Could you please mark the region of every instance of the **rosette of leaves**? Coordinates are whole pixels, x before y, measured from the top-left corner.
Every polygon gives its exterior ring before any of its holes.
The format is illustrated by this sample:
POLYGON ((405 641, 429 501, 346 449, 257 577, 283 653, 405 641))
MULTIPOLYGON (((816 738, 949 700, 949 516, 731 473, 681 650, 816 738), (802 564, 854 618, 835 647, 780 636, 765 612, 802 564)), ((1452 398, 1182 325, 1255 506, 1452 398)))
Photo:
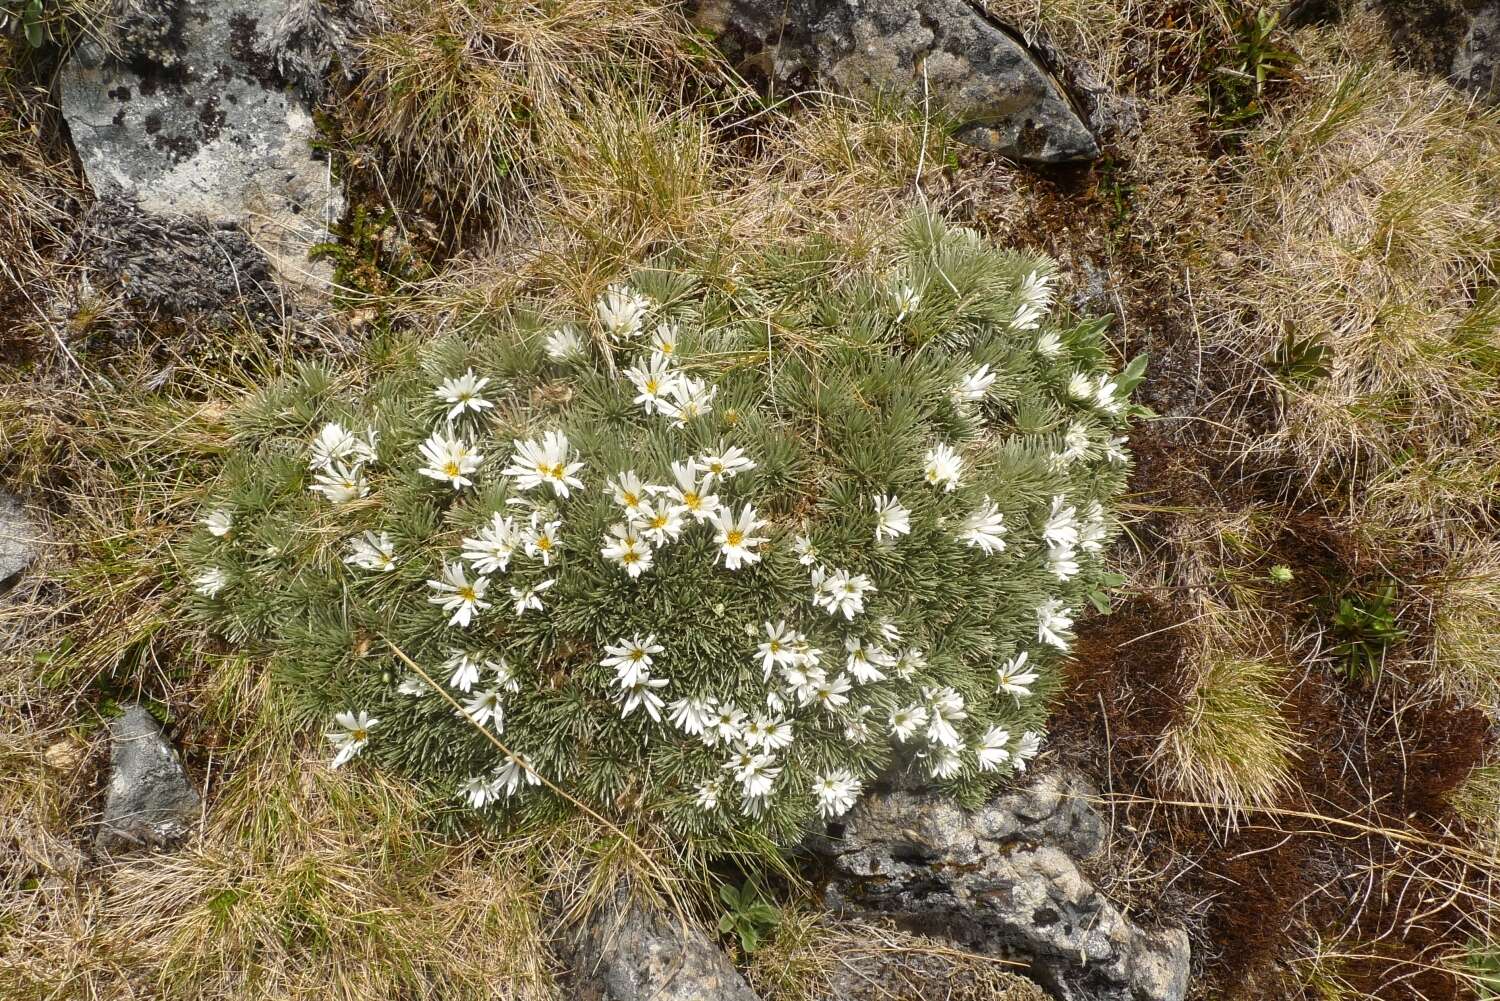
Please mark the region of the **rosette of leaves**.
POLYGON ((927 215, 914 218, 884 260, 850 260, 820 241, 725 265, 684 255, 629 274, 583 316, 517 308, 435 341, 377 344, 357 372, 304 367, 251 399, 232 416, 237 442, 191 550, 199 611, 221 636, 259 649, 310 722, 330 730, 340 758, 401 771, 452 803, 454 813, 508 823, 557 817, 582 805, 620 822, 648 821, 702 846, 794 841, 809 824, 847 811, 863 785, 893 766, 916 769, 968 804, 980 800, 1037 751, 1075 615, 1111 581, 1100 560, 1129 461, 1121 445, 1140 362, 1113 375, 1099 320, 1056 319, 1050 310, 1052 264, 1040 256, 1001 250, 927 215), (452 600, 454 574, 483 593, 465 617, 452 600), (504 567, 473 550, 504 535, 504 567), (648 567, 622 557, 622 538, 633 539, 648 567), (709 509, 688 511, 687 492, 709 509))

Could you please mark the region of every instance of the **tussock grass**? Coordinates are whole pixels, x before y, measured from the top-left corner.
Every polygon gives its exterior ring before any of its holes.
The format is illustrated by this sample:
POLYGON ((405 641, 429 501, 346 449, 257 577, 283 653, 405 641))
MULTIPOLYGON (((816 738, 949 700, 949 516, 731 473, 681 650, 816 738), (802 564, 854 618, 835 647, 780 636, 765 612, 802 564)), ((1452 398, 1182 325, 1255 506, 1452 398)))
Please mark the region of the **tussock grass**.
POLYGON ((1495 638, 1500 635, 1500 544, 1487 541, 1462 544, 1454 550, 1444 571, 1434 600, 1431 649, 1435 679, 1451 692, 1494 713, 1500 705, 1500 649, 1495 638))

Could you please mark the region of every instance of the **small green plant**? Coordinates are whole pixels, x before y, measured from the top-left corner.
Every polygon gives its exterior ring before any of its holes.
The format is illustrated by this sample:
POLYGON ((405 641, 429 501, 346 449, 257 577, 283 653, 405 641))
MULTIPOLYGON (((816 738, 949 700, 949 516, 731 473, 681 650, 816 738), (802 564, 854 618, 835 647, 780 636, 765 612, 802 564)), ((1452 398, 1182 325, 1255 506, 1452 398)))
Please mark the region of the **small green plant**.
POLYGON ((1464 970, 1481 1001, 1500 998, 1500 946, 1492 942, 1471 939, 1468 943, 1464 966, 1464 970))
POLYGON ((1379 672, 1388 649, 1405 640, 1408 633, 1398 625, 1395 612, 1398 590, 1396 582, 1388 582, 1376 591, 1340 597, 1333 622, 1333 634, 1339 641, 1333 649, 1334 654, 1343 660, 1346 672, 1352 680, 1370 677, 1379 672))
POLYGON ((1288 331, 1272 353, 1271 362, 1273 371, 1284 386, 1301 388, 1309 386, 1329 376, 1330 349, 1318 334, 1299 336, 1294 332, 1288 331))
POLYGON ((774 905, 764 899, 753 882, 747 881, 738 889, 727 883, 721 886, 719 892, 720 900, 728 910, 719 919, 719 931, 724 934, 733 933, 738 937, 741 947, 747 954, 755 952, 761 945, 766 935, 780 923, 780 912, 774 905))
POLYGON ((18 29, 29 46, 34 49, 40 49, 52 39, 52 32, 45 7, 42 0, 20 0, 20 2, 8 2, 0 7, 0 28, 13 31, 18 29))
POLYGON ((1223 62, 1213 68, 1209 88, 1210 109, 1214 120, 1221 129, 1232 133, 1241 131, 1261 117, 1264 111, 1263 103, 1268 86, 1289 77, 1292 69, 1300 60, 1296 53, 1282 46, 1279 29, 1280 13, 1266 8, 1257 7, 1243 11, 1234 23, 1234 41, 1223 62))
POLYGON ((1268 579, 1274 584, 1279 585, 1285 585, 1290 583, 1294 578, 1294 574, 1291 568, 1283 564, 1277 564, 1268 569, 1267 575, 1268 579))

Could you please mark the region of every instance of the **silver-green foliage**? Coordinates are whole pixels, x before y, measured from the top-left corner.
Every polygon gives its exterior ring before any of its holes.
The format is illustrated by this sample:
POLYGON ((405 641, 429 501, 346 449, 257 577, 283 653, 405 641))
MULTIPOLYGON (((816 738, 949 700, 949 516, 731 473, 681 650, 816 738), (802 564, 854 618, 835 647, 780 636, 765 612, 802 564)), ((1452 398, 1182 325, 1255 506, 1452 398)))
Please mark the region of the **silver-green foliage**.
MULTIPOLYGON (((1100 321, 1051 321, 1049 261, 988 246, 976 235, 925 216, 912 220, 895 261, 852 263, 823 242, 777 250, 731 268, 700 259, 659 262, 628 277, 626 322, 608 331, 599 312, 568 318, 513 310, 434 341, 377 344, 358 378, 308 366, 259 394, 234 415, 238 443, 208 510, 218 513, 192 548, 202 613, 224 637, 261 647, 314 721, 360 710, 379 720, 351 749, 495 820, 538 819, 574 808, 535 775, 608 816, 643 816, 701 844, 726 847, 749 835, 791 841, 815 818, 843 811, 861 785, 896 763, 934 777, 967 803, 983 796, 1034 752, 1068 642, 1067 623, 1108 580, 1098 559, 1129 464, 1120 444, 1139 363, 1111 377, 1100 321), (687 523, 637 578, 604 553, 610 528, 627 520, 609 484, 626 470, 659 487, 675 484, 671 464, 735 446, 755 465, 710 486, 736 516, 752 505, 764 540, 738 569, 728 569, 712 523, 687 523), (454 625, 432 585, 498 513, 521 531, 556 520, 559 545, 547 560, 521 543, 504 570, 488 573, 487 601, 467 628, 454 625), (653 330, 676 329, 672 371, 697 380, 708 412, 680 420, 644 410, 625 371, 649 356, 653 330), (343 463, 363 495, 337 503, 316 490, 309 446, 330 421, 373 447, 343 463), (561 493, 505 474, 520 441, 537 440, 561 430, 583 486, 561 493), (469 691, 448 688, 460 706, 491 690, 504 718, 484 723, 518 765, 436 691, 422 692, 397 649, 447 688, 460 653, 482 669, 469 691), (436 431, 449 430, 483 457, 465 487, 420 474, 419 446, 436 431), (664 705, 630 704, 606 648, 651 635, 660 646, 646 674, 664 705), (815 605, 812 579, 842 572, 873 584, 847 616, 829 596, 815 605), (438 387, 472 369, 488 407, 457 414, 438 387), (351 564, 352 546, 386 537, 395 561, 387 571, 351 564), (908 512, 909 532, 877 531, 876 498, 891 498, 908 512), (955 484, 928 475, 934 448, 948 445, 962 461, 955 484), (688 707, 729 717, 722 730, 682 723, 684 699, 688 707), (547 581, 540 608, 517 614, 511 597, 547 581), (555 335, 561 324, 578 331, 583 352, 564 359, 555 335), (784 643, 766 651, 767 629, 785 623, 784 643), (971 532, 988 503, 990 532, 971 532)), ((666 492, 645 492, 657 512, 674 506, 666 492)))

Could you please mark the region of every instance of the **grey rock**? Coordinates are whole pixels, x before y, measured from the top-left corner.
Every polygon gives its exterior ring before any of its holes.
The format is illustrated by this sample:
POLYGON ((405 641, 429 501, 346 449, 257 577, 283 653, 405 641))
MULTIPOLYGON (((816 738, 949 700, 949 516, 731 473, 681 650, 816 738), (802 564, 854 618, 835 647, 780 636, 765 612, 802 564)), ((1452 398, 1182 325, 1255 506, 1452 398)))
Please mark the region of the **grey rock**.
POLYGON ((1500 101, 1500 2, 1490 2, 1478 9, 1474 14, 1467 33, 1454 54, 1451 76, 1456 85, 1473 92, 1490 101, 1500 101))
POLYGON ((1080 777, 1047 774, 975 811, 964 811, 934 791, 898 790, 868 794, 847 817, 839 840, 833 843, 828 903, 849 914, 889 916, 911 931, 947 936, 976 951, 1014 956, 1030 961, 1030 975, 1064 1001, 1180 1001, 1186 993, 1190 954, 1187 934, 1182 928, 1149 930, 1139 927, 1099 892, 1077 861, 1101 850, 1107 836, 1106 825, 1086 799, 1093 791, 1080 777))
POLYGON ((328 238, 328 224, 340 214, 342 201, 325 159, 312 148, 318 133, 309 107, 278 73, 278 59, 292 38, 307 39, 305 18, 299 21, 291 0, 145 0, 131 10, 116 38, 116 56, 97 45, 79 46, 62 69, 62 110, 90 185, 98 196, 131 201, 146 214, 195 219, 214 229, 238 225, 266 253, 280 279, 294 286, 317 288, 327 282, 328 268, 307 262, 309 248, 328 238), (290 17, 287 37, 270 37, 290 17))
POLYGON ((8 587, 37 560, 44 537, 43 530, 18 499, 0 491, 0 589, 8 587))
POLYGON ((695 0, 694 22, 719 36, 727 52, 752 74, 766 77, 775 87, 826 88, 861 97, 895 92, 947 114, 960 124, 960 140, 1023 161, 1046 164, 1093 159, 1099 155, 1098 144, 1046 67, 1014 36, 976 4, 958 0, 695 0))
POLYGON ((721 949, 698 928, 633 897, 622 889, 606 904, 596 908, 579 929, 571 962, 576 972, 575 1001, 759 1001, 721 949))
POLYGON ((110 724, 111 770, 103 818, 95 838, 96 848, 117 854, 140 849, 172 847, 184 840, 199 817, 201 800, 188 779, 175 749, 167 742, 155 720, 140 705, 132 705, 110 724))

